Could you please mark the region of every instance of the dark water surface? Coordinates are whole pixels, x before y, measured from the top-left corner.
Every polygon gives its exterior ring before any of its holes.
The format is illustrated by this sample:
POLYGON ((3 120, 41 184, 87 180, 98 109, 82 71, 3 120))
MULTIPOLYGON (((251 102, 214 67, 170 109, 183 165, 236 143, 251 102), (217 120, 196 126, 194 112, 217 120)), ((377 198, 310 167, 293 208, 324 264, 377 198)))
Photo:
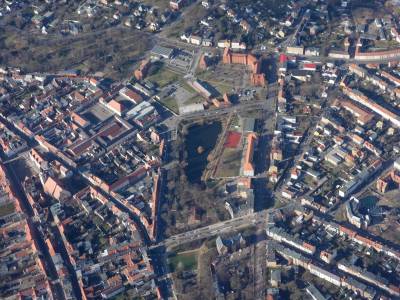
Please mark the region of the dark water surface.
POLYGON ((199 183, 201 180, 201 176, 207 165, 207 157, 216 145, 217 139, 222 129, 221 122, 216 121, 216 122, 204 124, 204 125, 197 124, 190 127, 186 136, 185 144, 185 148, 188 154, 187 159, 188 164, 185 170, 186 175, 190 183, 199 183), (202 153, 197 152, 199 147, 204 148, 202 153))

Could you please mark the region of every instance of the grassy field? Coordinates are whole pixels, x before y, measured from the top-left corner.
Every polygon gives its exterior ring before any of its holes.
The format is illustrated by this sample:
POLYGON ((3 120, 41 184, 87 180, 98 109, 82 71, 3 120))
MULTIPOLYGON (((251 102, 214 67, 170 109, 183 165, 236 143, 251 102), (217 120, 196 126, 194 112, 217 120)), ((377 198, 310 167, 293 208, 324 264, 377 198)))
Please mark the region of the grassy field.
POLYGON ((182 77, 179 81, 180 86, 187 90, 188 92, 193 93, 197 93, 182 77))
POLYGON ((192 270, 197 268, 198 253, 198 249, 195 250, 182 252, 178 253, 175 255, 168 258, 169 263, 169 267, 172 272, 174 272, 181 268, 184 270, 192 270))
MULTIPOLYGON (((393 208, 399 208, 400 206, 400 202, 398 201, 400 198, 400 191, 396 188, 394 188, 385 193, 383 197, 379 197, 379 201, 378 205, 383 206, 387 206, 393 208)), ((371 195, 366 195, 369 196, 371 195)))
POLYGON ((174 97, 172 96, 165 98, 160 100, 160 102, 164 105, 169 109, 175 112, 175 113, 179 113, 179 109, 176 101, 174 97))
POLYGON ((238 176, 240 171, 240 167, 242 155, 242 148, 238 149, 236 149, 226 148, 223 153, 220 160, 215 176, 218 178, 231 177, 238 176))
POLYGON ((15 208, 14 203, 7 203, 7 204, 0 206, 0 217, 3 217, 14 212, 15 208))
POLYGON ((153 65, 155 66, 150 69, 150 76, 147 77, 147 81, 148 80, 156 84, 161 88, 166 86, 180 79, 180 76, 172 71, 166 68, 166 67, 163 62, 158 62, 153 65))
POLYGON ((222 96, 225 93, 231 93, 232 91, 233 86, 229 84, 214 82, 210 82, 208 83, 215 87, 215 88, 222 96))
POLYGON ((393 49, 398 47, 398 43, 396 41, 392 40, 388 40, 384 41, 380 40, 381 41, 376 41, 374 42, 374 46, 377 48, 382 48, 387 49, 385 48, 393 49))
POLYGON ((286 205, 287 204, 283 202, 278 199, 276 199, 276 200, 273 207, 277 209, 278 209, 286 205))
POLYGON ((197 75, 198 78, 203 81, 206 82, 213 87, 222 95, 225 93, 231 93, 232 89, 240 85, 243 79, 245 68, 239 68, 235 66, 231 68, 226 66, 218 68, 215 72, 208 70, 199 72, 197 75))
MULTIPOLYGON (((173 111, 178 114, 179 113, 179 109, 177 101, 174 97, 175 96, 171 96, 160 100, 160 102, 164 105, 169 109, 173 111)), ((196 95, 196 96, 193 97, 187 100, 184 104, 187 105, 197 103, 201 103, 203 100, 204 99, 200 97, 196 95)))
POLYGON ((342 206, 341 204, 335 213, 334 218, 334 219, 339 222, 346 222, 347 220, 345 209, 345 207, 343 203, 342 206))
POLYGON ((202 96, 195 95, 195 96, 185 101, 185 105, 191 104, 200 103, 204 102, 204 98, 200 97, 202 96))

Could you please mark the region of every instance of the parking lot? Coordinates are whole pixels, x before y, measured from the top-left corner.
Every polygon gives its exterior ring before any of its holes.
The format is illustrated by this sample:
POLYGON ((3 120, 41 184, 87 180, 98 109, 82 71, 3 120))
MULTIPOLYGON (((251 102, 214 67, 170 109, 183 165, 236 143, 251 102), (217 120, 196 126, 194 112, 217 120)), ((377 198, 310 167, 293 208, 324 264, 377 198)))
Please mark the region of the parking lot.
POLYGON ((178 50, 176 54, 173 58, 170 59, 169 64, 170 67, 178 69, 182 71, 188 71, 193 59, 193 54, 187 51, 183 50, 178 50))

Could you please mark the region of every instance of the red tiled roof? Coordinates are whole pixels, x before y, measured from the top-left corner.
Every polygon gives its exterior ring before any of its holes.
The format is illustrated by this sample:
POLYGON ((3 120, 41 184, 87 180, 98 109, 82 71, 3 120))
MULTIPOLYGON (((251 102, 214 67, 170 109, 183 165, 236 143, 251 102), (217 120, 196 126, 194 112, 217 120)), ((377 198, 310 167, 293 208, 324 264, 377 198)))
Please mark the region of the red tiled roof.
POLYGON ((88 122, 83 118, 81 116, 74 112, 72 112, 71 115, 72 120, 77 124, 82 127, 85 127, 86 126, 88 122))
POLYGON ((254 170, 253 163, 253 156, 255 144, 255 142, 257 138, 255 134, 254 133, 250 133, 247 138, 248 139, 248 143, 246 152, 244 164, 243 169, 246 171, 252 171, 254 170))
POLYGON ((143 99, 139 94, 128 88, 125 88, 122 93, 122 95, 126 97, 130 100, 136 103, 136 104, 140 103, 143 99))
POLYGON ((124 109, 123 105, 117 101, 113 99, 112 101, 111 99, 111 101, 107 103, 107 106, 111 109, 119 113, 122 113, 124 109))

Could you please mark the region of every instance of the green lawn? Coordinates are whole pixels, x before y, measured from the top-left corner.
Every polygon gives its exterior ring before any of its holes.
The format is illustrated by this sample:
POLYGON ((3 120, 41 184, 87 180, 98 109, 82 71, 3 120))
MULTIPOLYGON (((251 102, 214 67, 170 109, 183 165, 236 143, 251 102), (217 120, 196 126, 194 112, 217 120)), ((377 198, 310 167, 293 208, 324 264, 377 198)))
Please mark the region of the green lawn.
MULTIPOLYGON (((163 99, 162 98, 159 102, 161 103, 169 109, 178 114, 179 114, 179 108, 176 100, 173 95, 168 97, 163 99)), ((188 88, 189 88, 191 93, 194 93, 194 96, 186 101, 185 100, 185 105, 197 103, 200 103, 205 100, 204 99, 196 94, 196 93, 189 85, 188 88)), ((185 85, 184 87, 186 89, 187 89, 185 85)))
POLYGON ((148 80, 156 84, 161 88, 166 86, 180 79, 179 75, 166 68, 165 66, 161 66, 156 72, 147 77, 147 81, 148 80))
POLYGON ((179 253, 172 256, 168 258, 169 265, 170 271, 175 272, 178 268, 182 267, 184 271, 185 270, 192 270, 197 268, 198 250, 194 250, 192 251, 188 251, 179 253))
POLYGON ((233 86, 229 84, 219 83, 215 83, 209 83, 211 84, 215 87, 222 96, 225 93, 231 93, 232 91, 233 86))
POLYGON ((286 203, 282 202, 278 199, 277 198, 274 204, 274 208, 278 209, 286 205, 286 203))
POLYGON ((3 217, 8 215, 9 214, 13 213, 15 210, 15 208, 14 203, 9 203, 5 204, 1 206, 0 207, 0 217, 3 217))
POLYGON ((215 175, 215 177, 219 178, 230 177, 239 176, 242 154, 242 148, 238 149, 234 149, 226 148, 223 153, 215 175))
POLYGON ((398 45, 396 41, 392 40, 388 40, 384 41, 376 41, 374 42, 374 46, 378 48, 396 48, 397 46, 398 45))
POLYGON ((180 86, 189 92, 193 94, 194 93, 198 94, 197 93, 187 82, 185 82, 187 81, 182 78, 183 79, 179 80, 179 82, 180 86))
POLYGON ((184 104, 186 105, 198 103, 203 103, 205 99, 200 96, 196 95, 191 98, 186 100, 184 104))
POLYGON ((161 103, 167 107, 169 109, 173 111, 178 114, 179 112, 178 106, 176 100, 173 96, 171 96, 160 100, 160 104, 161 103))
POLYGON ((222 95, 225 93, 231 93, 234 86, 229 82, 224 82, 223 80, 227 79, 226 78, 222 79, 216 78, 216 75, 212 72, 207 70, 205 71, 201 71, 201 72, 197 74, 198 78, 203 81, 206 82, 213 87, 222 95))
POLYGON ((345 214, 345 209, 344 205, 341 205, 337 210, 334 215, 334 219, 339 222, 343 222, 347 221, 346 212, 345 214))

